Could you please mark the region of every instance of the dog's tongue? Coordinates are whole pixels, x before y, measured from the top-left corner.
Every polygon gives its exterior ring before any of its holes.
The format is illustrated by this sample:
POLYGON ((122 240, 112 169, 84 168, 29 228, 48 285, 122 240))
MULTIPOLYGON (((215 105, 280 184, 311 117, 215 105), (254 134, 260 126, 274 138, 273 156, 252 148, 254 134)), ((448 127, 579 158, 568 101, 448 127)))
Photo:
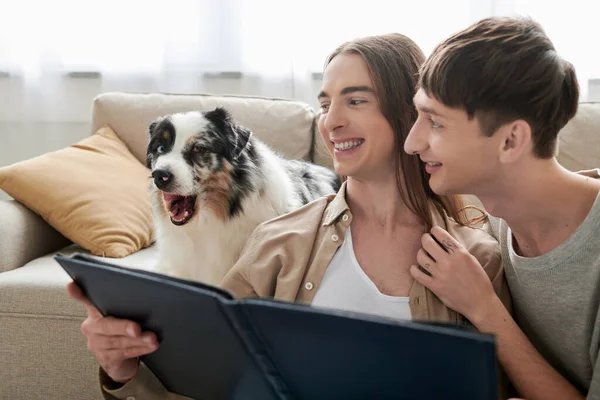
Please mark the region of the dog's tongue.
POLYGON ((164 199, 169 205, 169 210, 172 218, 176 220, 182 220, 187 216, 185 215, 186 211, 189 213, 193 212, 192 197, 188 196, 183 196, 175 194, 167 193, 163 193, 164 199))
POLYGON ((185 209, 185 205, 186 197, 174 194, 168 193, 164 193, 164 200, 170 204, 169 209, 171 216, 176 219, 182 219, 184 215, 185 209))

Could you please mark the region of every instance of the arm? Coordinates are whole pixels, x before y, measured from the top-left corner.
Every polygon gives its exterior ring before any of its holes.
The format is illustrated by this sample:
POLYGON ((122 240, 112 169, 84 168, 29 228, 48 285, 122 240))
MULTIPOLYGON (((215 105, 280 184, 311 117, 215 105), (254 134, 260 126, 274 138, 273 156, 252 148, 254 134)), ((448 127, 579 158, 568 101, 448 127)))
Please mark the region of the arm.
POLYGON ((167 400, 188 399, 187 397, 181 396, 167 391, 160 381, 143 363, 140 363, 136 375, 129 381, 125 385, 114 382, 101 367, 99 371, 99 375, 102 392, 105 400, 126 400, 132 398, 150 400, 167 400))
POLYGON ((449 307, 465 316, 478 330, 495 334, 499 360, 513 384, 521 396, 530 400, 541 399, 583 399, 582 395, 541 356, 519 328, 496 293, 489 278, 475 257, 445 231, 435 226, 429 234, 424 235, 422 241, 423 247, 419 252, 417 258, 419 263, 430 275, 425 274, 415 266, 411 267, 411 272, 414 278, 433 292, 449 307))
POLYGON ((102 394, 106 400, 135 398, 153 400, 173 398, 167 391, 162 384, 144 365, 139 363, 138 357, 155 351, 158 347, 157 337, 152 332, 142 332, 140 326, 134 322, 110 317, 104 317, 93 305, 74 282, 70 282, 67 287, 69 295, 86 307, 88 316, 81 326, 82 333, 86 336, 88 349, 94 354, 100 365, 100 379, 102 394))

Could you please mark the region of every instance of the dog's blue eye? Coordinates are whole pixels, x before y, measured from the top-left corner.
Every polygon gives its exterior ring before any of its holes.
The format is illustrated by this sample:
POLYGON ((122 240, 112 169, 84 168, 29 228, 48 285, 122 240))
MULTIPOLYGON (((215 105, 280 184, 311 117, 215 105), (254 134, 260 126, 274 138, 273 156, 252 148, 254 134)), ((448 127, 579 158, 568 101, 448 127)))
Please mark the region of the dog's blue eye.
POLYGON ((163 145, 160 145, 156 150, 157 153, 159 154, 163 154, 165 151, 165 149, 163 145))

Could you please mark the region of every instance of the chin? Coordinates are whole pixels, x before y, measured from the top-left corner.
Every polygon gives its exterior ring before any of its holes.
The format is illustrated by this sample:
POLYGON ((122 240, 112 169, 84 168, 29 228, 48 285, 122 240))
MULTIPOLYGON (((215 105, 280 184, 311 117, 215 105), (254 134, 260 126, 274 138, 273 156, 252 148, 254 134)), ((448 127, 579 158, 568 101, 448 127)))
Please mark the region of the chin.
POLYGON ((450 189, 447 180, 443 179, 439 176, 430 176, 428 182, 431 189, 434 193, 441 196, 444 195, 449 195, 453 194, 450 189))

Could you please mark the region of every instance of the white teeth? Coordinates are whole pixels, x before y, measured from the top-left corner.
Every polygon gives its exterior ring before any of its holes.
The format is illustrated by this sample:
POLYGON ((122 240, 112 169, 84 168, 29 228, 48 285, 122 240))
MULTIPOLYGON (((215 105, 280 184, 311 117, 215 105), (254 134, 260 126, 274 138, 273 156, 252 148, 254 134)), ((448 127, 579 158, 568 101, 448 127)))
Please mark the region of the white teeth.
POLYGON ((172 213, 170 213, 173 220, 177 222, 180 222, 188 218, 190 214, 188 211, 185 211, 184 215, 180 218, 175 217, 172 213))
POLYGON ((364 142, 364 139, 358 139, 360 140, 356 140, 338 143, 334 143, 334 148, 337 150, 347 150, 356 147, 360 145, 364 142))
POLYGON ((441 163, 433 162, 429 162, 426 164, 433 167, 441 165, 441 163))

